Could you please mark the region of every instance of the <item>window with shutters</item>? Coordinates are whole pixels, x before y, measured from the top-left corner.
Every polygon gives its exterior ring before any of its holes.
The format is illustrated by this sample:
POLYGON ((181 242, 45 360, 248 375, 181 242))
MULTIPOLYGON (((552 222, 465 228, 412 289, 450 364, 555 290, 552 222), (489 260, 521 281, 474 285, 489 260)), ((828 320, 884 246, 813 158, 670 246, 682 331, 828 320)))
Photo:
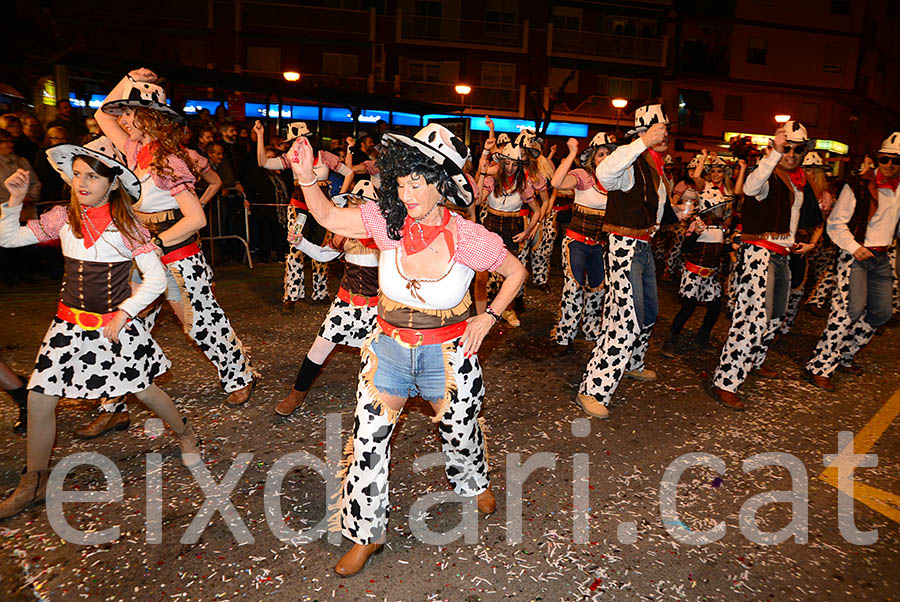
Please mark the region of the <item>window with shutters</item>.
POLYGON ((516 65, 512 63, 490 62, 484 61, 482 65, 481 84, 486 87, 499 88, 515 88, 516 65))
POLYGON ((343 77, 354 77, 358 75, 358 56, 354 54, 328 53, 323 53, 323 72, 327 74, 343 77))
POLYGON ((726 95, 725 98, 724 115, 724 119, 728 120, 743 121, 743 96, 737 95, 726 95))

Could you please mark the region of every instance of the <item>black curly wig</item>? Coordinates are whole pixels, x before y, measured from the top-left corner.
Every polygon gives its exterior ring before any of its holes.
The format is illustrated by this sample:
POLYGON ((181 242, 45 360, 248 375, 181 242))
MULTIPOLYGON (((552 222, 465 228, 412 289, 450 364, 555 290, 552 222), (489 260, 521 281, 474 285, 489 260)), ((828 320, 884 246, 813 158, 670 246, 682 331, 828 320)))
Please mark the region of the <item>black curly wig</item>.
POLYGON ((382 184, 378 203, 380 211, 387 223, 387 234, 393 240, 400 240, 402 236, 401 231, 407 215, 406 205, 397 196, 397 179, 414 174, 424 177, 427 183, 435 185, 442 198, 441 203, 450 198, 456 186, 448 173, 416 148, 395 140, 385 139, 380 147, 376 165, 380 172, 382 184))

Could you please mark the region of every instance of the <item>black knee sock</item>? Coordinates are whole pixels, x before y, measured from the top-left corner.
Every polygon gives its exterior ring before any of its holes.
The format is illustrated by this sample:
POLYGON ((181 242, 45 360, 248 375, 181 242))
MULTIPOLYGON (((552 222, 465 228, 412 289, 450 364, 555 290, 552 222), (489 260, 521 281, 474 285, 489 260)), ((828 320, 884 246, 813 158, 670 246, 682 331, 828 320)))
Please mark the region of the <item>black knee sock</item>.
POLYGON ((301 392, 309 391, 312 383, 318 375, 321 370, 322 365, 311 361, 307 355, 304 360, 298 372, 295 383, 294 389, 301 392))
POLYGON ((707 307, 701 328, 701 330, 707 333, 711 332, 719 315, 721 312, 722 304, 721 297, 707 303, 707 307))
POLYGON ((26 387, 23 386, 16 389, 10 390, 6 392, 12 397, 18 406, 22 407, 27 406, 27 397, 28 393, 26 387))
POLYGON ((696 300, 682 297, 682 305, 679 311, 673 319, 671 329, 671 333, 675 335, 679 334, 687 321, 691 316, 695 310, 697 304, 696 300))

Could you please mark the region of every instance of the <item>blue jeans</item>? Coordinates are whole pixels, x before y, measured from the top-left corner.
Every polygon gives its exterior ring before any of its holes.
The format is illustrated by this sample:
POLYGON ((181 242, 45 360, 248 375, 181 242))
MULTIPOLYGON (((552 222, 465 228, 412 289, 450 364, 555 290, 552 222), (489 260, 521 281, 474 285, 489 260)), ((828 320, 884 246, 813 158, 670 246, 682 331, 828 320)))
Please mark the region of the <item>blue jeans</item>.
POLYGON ((893 313, 892 302, 892 269, 887 252, 875 252, 873 257, 862 261, 854 260, 850 268, 850 290, 848 310, 851 319, 854 323, 865 314, 865 320, 872 328, 877 328, 886 323, 891 319, 893 313))
POLYGON ((631 268, 628 277, 631 284, 636 315, 639 325, 643 328, 654 325, 658 315, 658 305, 657 286, 654 260, 650 244, 646 242, 638 242, 632 261, 631 268))
POLYGON ((371 343, 370 348, 377 358, 377 368, 372 382, 379 392, 403 398, 420 396, 427 401, 434 402, 442 400, 445 395, 445 365, 442 344, 434 344, 411 348, 405 347, 389 336, 380 332, 371 343))
POLYGON ((590 245, 572 239, 568 245, 570 267, 572 274, 579 285, 594 289, 598 287, 603 283, 604 277, 605 246, 600 244, 590 245))
POLYGON ((784 316, 786 312, 788 298, 791 285, 791 271, 789 265, 789 256, 770 252, 769 263, 767 274, 766 293, 766 315, 769 320, 780 318, 784 316))

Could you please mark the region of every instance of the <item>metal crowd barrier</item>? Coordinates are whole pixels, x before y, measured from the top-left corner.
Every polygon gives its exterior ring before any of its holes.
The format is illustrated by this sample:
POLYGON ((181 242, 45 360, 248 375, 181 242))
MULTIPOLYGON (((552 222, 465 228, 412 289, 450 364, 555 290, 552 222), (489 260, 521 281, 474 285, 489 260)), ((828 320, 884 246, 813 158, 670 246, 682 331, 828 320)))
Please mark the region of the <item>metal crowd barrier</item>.
MULTIPOLYGON (((210 220, 211 215, 207 215, 207 224, 209 235, 201 239, 209 242, 210 264, 215 266, 215 246, 214 241, 218 240, 233 239, 239 240, 243 245, 245 249, 245 258, 250 269, 254 269, 249 244, 249 213, 245 205, 246 197, 243 193, 233 191, 227 196, 232 197, 239 197, 243 214, 244 230, 244 237, 235 234, 225 235, 221 235, 222 227, 221 205, 223 199, 221 193, 209 204, 215 203, 215 220, 210 220), (212 225, 215 225, 215 233, 212 225)), ((214 209, 208 209, 208 213, 212 213, 214 209)))

